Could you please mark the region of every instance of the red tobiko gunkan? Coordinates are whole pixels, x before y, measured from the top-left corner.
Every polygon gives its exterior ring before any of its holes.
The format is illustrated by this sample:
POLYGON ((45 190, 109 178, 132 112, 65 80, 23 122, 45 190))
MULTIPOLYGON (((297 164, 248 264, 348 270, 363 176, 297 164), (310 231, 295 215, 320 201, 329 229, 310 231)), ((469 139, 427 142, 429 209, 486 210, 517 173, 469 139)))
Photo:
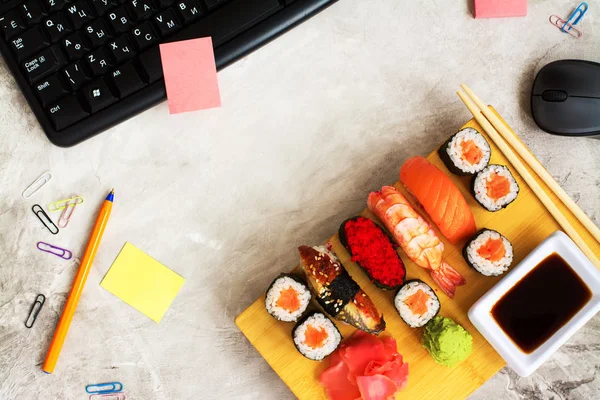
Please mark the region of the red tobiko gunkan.
POLYGON ((380 227, 370 219, 363 217, 358 217, 345 221, 342 225, 340 231, 340 238, 343 244, 351 255, 352 261, 357 263, 367 274, 375 284, 384 289, 395 289, 403 283, 406 273, 404 264, 395 249, 394 245, 390 239, 380 227))

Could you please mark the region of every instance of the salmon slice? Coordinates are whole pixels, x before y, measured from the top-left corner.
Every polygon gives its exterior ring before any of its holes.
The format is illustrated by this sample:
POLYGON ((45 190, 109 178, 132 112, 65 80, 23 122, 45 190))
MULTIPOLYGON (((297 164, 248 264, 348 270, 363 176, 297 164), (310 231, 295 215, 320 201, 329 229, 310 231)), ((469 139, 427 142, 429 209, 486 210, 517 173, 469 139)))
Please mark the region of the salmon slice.
POLYGON ((420 316, 424 314, 428 311, 427 303, 429 299, 429 297, 423 290, 419 290, 406 299, 405 298, 404 302, 409 308, 413 313, 420 316))
POLYGON ((409 192, 413 194, 445 237, 453 243, 472 237, 476 232, 476 227, 473 215, 465 199, 459 190, 449 177, 445 175, 442 171, 423 157, 418 156, 411 158, 405 162, 400 171, 400 179, 409 192))
POLYGON ((472 165, 474 165, 480 162, 484 155, 480 148, 477 146, 473 140, 467 140, 460 143, 462 154, 461 158, 472 165))
POLYGON ((279 297, 276 302, 276 305, 281 308, 282 308, 291 313, 296 312, 300 308, 301 304, 296 290, 290 286, 286 289, 282 290, 279 297))
POLYGON ((496 262, 500 260, 505 256, 506 252, 504 241, 500 238, 489 238, 482 246, 478 248, 477 253, 483 258, 491 261, 496 262))
POLYGON ((510 192, 510 182, 508 178, 504 176, 500 175, 496 173, 492 173, 486 181, 486 188, 487 196, 493 200, 497 200, 509 194, 510 192))
POLYGON ((328 337, 328 333, 322 328, 317 328, 309 324, 305 332, 305 339, 304 343, 314 349, 318 349, 322 347, 324 342, 328 337))

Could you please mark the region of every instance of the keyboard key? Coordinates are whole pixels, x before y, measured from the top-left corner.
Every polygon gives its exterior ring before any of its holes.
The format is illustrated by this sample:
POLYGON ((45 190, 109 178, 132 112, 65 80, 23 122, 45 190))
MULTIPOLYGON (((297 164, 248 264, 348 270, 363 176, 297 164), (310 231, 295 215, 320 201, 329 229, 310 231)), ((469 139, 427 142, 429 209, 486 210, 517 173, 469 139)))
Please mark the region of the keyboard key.
POLYGON ((210 11, 218 7, 226 2, 226 0, 204 0, 204 2, 208 9, 210 11))
POLYGON ((108 14, 108 20, 111 27, 115 32, 120 33, 126 32, 131 27, 132 23, 128 14, 124 6, 121 6, 112 12, 108 14))
POLYGON ((63 70, 63 76, 67 84, 71 91, 75 91, 79 89, 88 79, 85 74, 80 60, 70 65, 63 70))
POLYGON ((129 40, 125 34, 115 40, 110 42, 108 46, 110 52, 113 58, 116 62, 118 64, 127 59, 132 58, 136 54, 129 40))
POLYGON ((98 16, 102 16, 107 12, 111 10, 117 6, 118 4, 116 0, 90 0, 93 8, 98 16))
POLYGON ((26 25, 17 9, 14 9, 2 16, 0 16, 0 29, 4 37, 8 40, 21 32, 25 31, 27 25, 26 25))
POLYGON ((146 83, 152 83, 162 78, 163 74, 162 64, 160 54, 159 48, 160 47, 156 46, 143 53, 138 57, 138 66, 146 83))
POLYGON ((50 38, 53 43, 57 42, 63 37, 70 32, 70 30, 65 21, 65 17, 63 13, 59 13, 50 17, 43 23, 46 32, 50 38))
POLYGON ((175 7, 179 14, 184 24, 188 24, 193 21, 200 17, 203 13, 201 8, 199 4, 196 0, 182 0, 177 3, 175 7))
POLYGON ((233 0, 225 4, 195 23, 185 28, 176 35, 177 40, 183 40, 211 36, 215 48, 259 23, 271 15, 278 11, 283 7, 278 0, 233 0))
POLYGON ((180 28, 179 24, 172 9, 167 9, 154 17, 154 21, 162 37, 164 37, 179 30, 180 28))
POLYGON ((163 9, 172 6, 176 1, 177 0, 158 0, 159 5, 160 9, 163 9))
POLYGON ((121 99, 139 90, 145 86, 145 84, 132 63, 129 62, 114 70, 109 76, 109 80, 115 92, 121 99))
POLYGON ((105 23, 102 19, 98 19, 93 22, 82 30, 89 43, 91 43, 93 47, 98 47, 102 45, 107 42, 110 38, 109 32, 105 23))
POLYGON ((107 73, 111 65, 108 58, 106 50, 103 48, 101 48, 86 56, 87 63, 94 76, 98 76, 107 73))
POLYGON ((65 64, 66 58, 58 45, 46 49, 30 60, 26 61, 23 65, 26 77, 32 82, 47 76, 56 71, 65 64))
POLYGON ((151 26, 149 22, 145 22, 136 28, 132 30, 133 38, 134 42, 139 50, 143 50, 147 48, 156 43, 158 39, 152 30, 151 26))
POLYGON ((51 14, 63 9, 66 4, 66 0, 42 0, 42 3, 45 4, 46 9, 48 10, 50 14, 51 14))
POLYGON ((76 60, 82 57, 87 53, 90 48, 80 35, 79 33, 74 33, 63 40, 62 44, 70 60, 76 60))
POLYGON ((75 95, 70 95, 54 103, 53 103, 47 108, 49 117, 53 124, 56 130, 61 130, 79 121, 89 115, 83 108, 75 95))
POLYGON ((53 75, 47 79, 38 83, 34 86, 34 90, 41 102, 44 107, 48 106, 50 103, 54 102, 68 93, 62 85, 57 75, 53 75))
POLYGON ((147 19, 151 17, 153 13, 153 6, 151 1, 147 0, 130 0, 129 3, 129 8, 133 16, 137 21, 141 21, 147 19))
POLYGON ((80 29, 84 25, 92 21, 93 17, 92 13, 88 5, 85 1, 81 0, 76 3, 72 4, 67 7, 67 14, 75 29, 80 29))
POLYGON ((81 95, 87 105, 87 109, 93 113, 105 108, 118 100, 114 97, 103 78, 101 78, 85 86, 81 91, 81 95))
POLYGON ((21 11, 26 22, 30 25, 40 22, 43 18, 45 14, 40 1, 38 0, 29 0, 20 6, 21 11))
POLYGON ((38 25, 11 40, 10 44, 19 61, 24 61, 25 58, 29 57, 43 49, 49 44, 47 40, 44 36, 39 25, 38 25))

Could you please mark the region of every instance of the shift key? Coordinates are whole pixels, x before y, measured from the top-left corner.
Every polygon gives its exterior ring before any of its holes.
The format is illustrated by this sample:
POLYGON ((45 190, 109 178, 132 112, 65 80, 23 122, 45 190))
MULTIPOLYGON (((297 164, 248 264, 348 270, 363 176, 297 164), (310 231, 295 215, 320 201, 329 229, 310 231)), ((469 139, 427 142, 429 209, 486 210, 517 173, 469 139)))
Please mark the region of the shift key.
POLYGON ((83 108, 77 99, 73 94, 66 97, 51 105, 47 108, 49 116, 56 130, 59 131, 75 123, 89 115, 83 108))

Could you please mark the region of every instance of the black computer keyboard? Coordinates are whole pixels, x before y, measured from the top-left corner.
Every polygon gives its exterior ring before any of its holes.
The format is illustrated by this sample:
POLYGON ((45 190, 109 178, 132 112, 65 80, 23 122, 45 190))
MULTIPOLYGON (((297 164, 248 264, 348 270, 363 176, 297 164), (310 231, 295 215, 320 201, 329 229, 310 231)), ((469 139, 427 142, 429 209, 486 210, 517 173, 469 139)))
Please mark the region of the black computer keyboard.
POLYGON ((212 36, 218 70, 223 68, 338 0, 0 0, 0 51, 50 141, 59 146, 71 146, 115 125, 164 100, 166 96, 158 44, 201 37, 212 36))

